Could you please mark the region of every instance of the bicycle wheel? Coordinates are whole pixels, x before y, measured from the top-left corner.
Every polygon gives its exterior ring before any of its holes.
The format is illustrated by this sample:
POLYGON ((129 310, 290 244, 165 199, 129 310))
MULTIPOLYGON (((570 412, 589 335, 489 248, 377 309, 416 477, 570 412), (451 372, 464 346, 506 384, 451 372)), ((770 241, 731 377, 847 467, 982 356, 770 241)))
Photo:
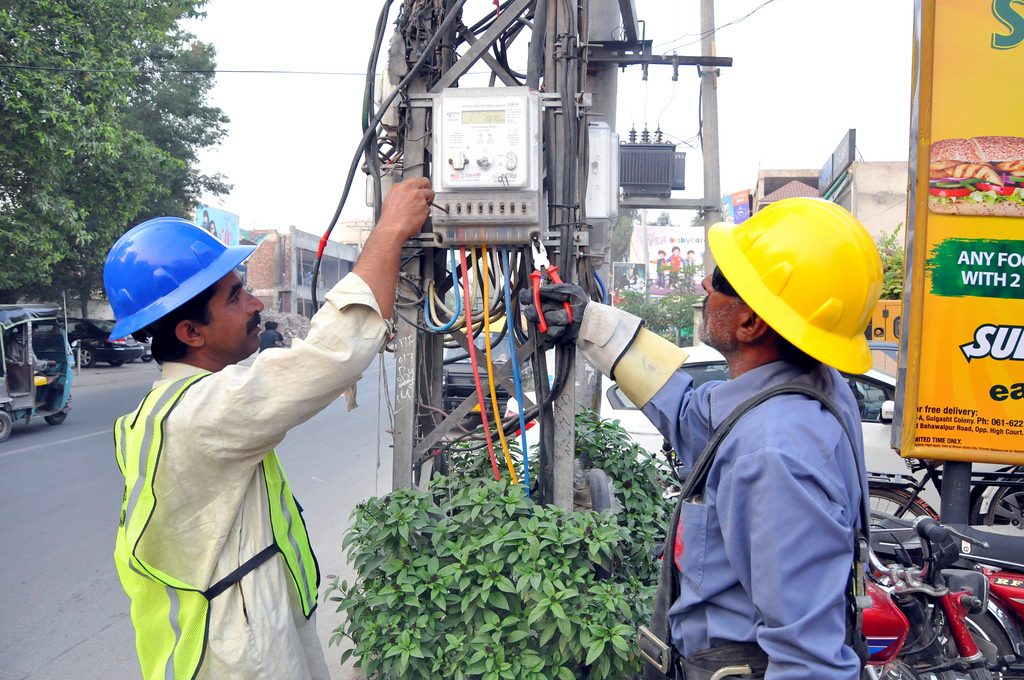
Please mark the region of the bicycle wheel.
POLYGON ((997 525, 1024 528, 1024 489, 1003 486, 996 489, 986 511, 980 518, 980 523, 989 526, 997 525))
POLYGON ((871 517, 873 521, 888 519, 913 519, 922 515, 938 519, 938 513, 925 501, 919 497, 915 498, 911 501, 912 495, 903 489, 869 487, 871 517))

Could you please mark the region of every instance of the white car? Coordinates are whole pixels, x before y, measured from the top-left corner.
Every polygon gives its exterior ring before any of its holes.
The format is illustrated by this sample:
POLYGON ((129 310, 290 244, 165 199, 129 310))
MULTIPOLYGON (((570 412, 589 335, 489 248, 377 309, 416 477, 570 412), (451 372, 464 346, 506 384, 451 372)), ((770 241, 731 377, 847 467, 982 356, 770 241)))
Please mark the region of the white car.
MULTIPOLYGON (((867 469, 873 472, 896 473, 909 473, 908 466, 890 446, 891 426, 894 408, 895 376, 874 368, 863 374, 843 374, 857 398, 861 408, 862 427, 867 469)), ((634 405, 616 384, 604 377, 602 385, 601 418, 618 420, 634 440, 652 454, 659 455, 664 439, 647 417, 634 405)), ((714 380, 723 380, 729 377, 725 359, 717 350, 705 345, 688 348, 690 353, 682 368, 693 377, 695 386, 714 380)), ((876 366, 884 369, 894 364, 883 348, 873 350, 876 366)))

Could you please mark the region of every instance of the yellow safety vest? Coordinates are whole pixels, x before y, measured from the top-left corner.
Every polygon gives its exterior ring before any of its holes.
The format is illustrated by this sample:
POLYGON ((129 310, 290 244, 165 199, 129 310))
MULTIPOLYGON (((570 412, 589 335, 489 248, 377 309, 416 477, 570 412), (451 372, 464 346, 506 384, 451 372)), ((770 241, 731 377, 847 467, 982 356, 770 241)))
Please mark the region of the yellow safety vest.
POLYGON ((126 481, 114 554, 120 580, 131 601, 131 617, 136 630, 136 647, 145 680, 189 680, 196 677, 202 663, 207 639, 210 601, 265 561, 278 554, 284 559, 301 603, 304 616, 308 619, 315 609, 320 575, 300 510, 275 452, 270 450, 261 463, 267 488, 274 542, 215 584, 205 589, 189 583, 162 569, 160 554, 139 555, 138 548, 155 507, 154 489, 162 450, 164 422, 189 388, 208 374, 198 374, 152 389, 135 412, 120 417, 115 424, 115 440, 117 463, 126 481))

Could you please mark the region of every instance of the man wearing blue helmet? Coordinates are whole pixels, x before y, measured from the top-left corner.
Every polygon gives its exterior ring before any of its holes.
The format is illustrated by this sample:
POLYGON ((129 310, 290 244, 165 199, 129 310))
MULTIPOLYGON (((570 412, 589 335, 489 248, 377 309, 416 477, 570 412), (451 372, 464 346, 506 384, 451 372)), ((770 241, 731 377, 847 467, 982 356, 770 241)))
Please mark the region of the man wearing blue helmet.
POLYGON ((143 334, 152 338, 152 352, 163 373, 137 409, 115 422, 116 459, 126 481, 114 557, 122 584, 129 598, 143 678, 274 679, 328 679, 328 670, 314 624, 319 572, 301 514, 274 449, 289 429, 309 419, 353 385, 382 346, 393 308, 401 245, 420 230, 434 195, 426 178, 396 183, 382 205, 381 216, 352 271, 328 293, 305 338, 280 351, 259 354, 250 367, 236 365, 257 351, 261 303, 246 290, 235 268, 253 252, 254 246, 226 246, 192 223, 176 218, 157 218, 136 226, 115 243, 107 258, 103 281, 117 320, 112 337, 143 334))

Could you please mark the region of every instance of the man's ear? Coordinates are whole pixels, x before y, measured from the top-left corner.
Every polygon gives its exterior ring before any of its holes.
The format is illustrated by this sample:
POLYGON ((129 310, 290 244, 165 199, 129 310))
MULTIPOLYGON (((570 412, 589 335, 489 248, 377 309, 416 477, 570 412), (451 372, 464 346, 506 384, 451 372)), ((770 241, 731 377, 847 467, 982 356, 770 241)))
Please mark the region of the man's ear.
POLYGON ((736 333, 739 341, 746 343, 755 343, 761 340, 770 329, 767 323, 749 307, 745 305, 741 313, 736 333))
POLYGON ((205 346, 205 336, 203 332, 202 325, 195 321, 189 320, 183 320, 178 322, 175 328, 175 334, 179 341, 191 348, 199 348, 205 346))

